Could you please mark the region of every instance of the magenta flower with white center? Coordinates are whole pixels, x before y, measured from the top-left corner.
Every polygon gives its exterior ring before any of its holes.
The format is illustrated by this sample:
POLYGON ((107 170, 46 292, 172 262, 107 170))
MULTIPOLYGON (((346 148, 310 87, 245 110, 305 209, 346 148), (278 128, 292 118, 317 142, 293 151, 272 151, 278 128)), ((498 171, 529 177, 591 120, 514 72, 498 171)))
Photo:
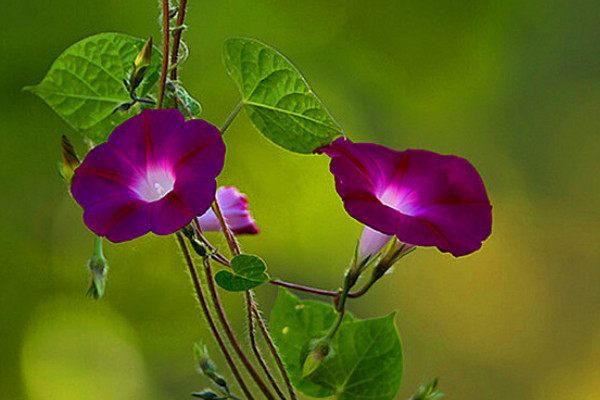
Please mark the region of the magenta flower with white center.
MULTIPOLYGON (((245 195, 241 193, 234 187, 221 187, 217 190, 216 199, 222 210, 223 215, 230 229, 236 234, 256 234, 260 231, 250 213, 248 206, 248 201, 245 195)), ((211 231, 218 232, 222 230, 218 219, 212 209, 210 209, 197 219, 203 231, 211 231)))
POLYGON ((331 144, 317 149, 316 153, 324 153, 331 157, 330 170, 335 177, 336 189, 343 201, 346 211, 354 218, 366 225, 360 250, 361 254, 373 254, 380 250, 394 234, 403 243, 419 246, 434 246, 457 257, 469 254, 479 249, 482 243, 491 233, 492 219, 491 206, 483 183, 477 171, 468 161, 460 157, 443 155, 423 150, 396 151, 380 145, 365 143, 353 143, 346 138, 339 138, 331 144))
POLYGON ((84 210, 83 220, 89 229, 113 242, 124 242, 151 232, 160 235, 171 234, 189 224, 193 218, 206 212, 215 199, 216 179, 224 165, 225 147, 219 130, 204 120, 191 120, 186 122, 184 116, 176 109, 158 110, 147 109, 115 128, 108 140, 92 149, 75 172, 71 189, 73 197, 84 210))

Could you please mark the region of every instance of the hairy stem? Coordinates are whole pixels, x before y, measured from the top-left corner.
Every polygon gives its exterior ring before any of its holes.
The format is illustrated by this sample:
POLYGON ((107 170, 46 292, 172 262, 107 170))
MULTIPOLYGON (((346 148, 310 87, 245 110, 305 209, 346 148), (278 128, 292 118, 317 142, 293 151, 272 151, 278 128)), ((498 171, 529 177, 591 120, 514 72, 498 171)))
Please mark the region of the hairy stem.
POLYGON ((161 75, 159 83, 159 93, 158 97, 157 108, 162 108, 163 103, 166 84, 167 75, 169 60, 169 44, 170 40, 169 29, 169 0, 162 0, 163 32, 163 57, 162 64, 161 75))
POLYGON ((266 397, 270 400, 274 400, 275 398, 250 362, 234 334, 218 295, 212 272, 210 261, 208 258, 204 258, 204 270, 213 304, 218 315, 225 332, 228 337, 231 344, 242 362, 253 379, 266 397))
POLYGON ((213 205, 213 210, 218 220, 231 252, 234 257, 242 253, 238 242, 234 234, 229 227, 225 219, 219 204, 215 197, 213 205))
POLYGON ((287 400, 273 376, 257 345, 254 327, 254 303, 252 291, 248 290, 250 291, 246 291, 247 310, 248 324, 248 329, 251 346, 255 356, 261 366, 271 385, 278 395, 282 400, 287 400))
POLYGON ((240 101, 236 107, 223 125, 220 130, 222 134, 224 134, 240 111, 243 105, 243 101, 240 101))
POLYGON ((181 250, 184 256, 191 278, 193 282, 198 301, 199 301, 205 317, 214 336, 228 365, 245 395, 250 400, 254 400, 253 396, 234 362, 232 357, 214 320, 204 294, 197 271, 190 253, 185 242, 184 236, 181 232, 177 232, 176 237, 181 250))
POLYGON ((226 257, 216 250, 214 246, 205 238, 203 234, 199 223, 197 219, 193 219, 192 222, 192 226, 196 234, 196 236, 209 250, 213 255, 213 259, 223 265, 227 267, 231 267, 231 263, 226 257))
MULTIPOLYGON (((281 359, 270 336, 253 298, 251 291, 246 291, 247 299, 250 309, 247 311, 250 313, 254 311, 264 336, 283 376, 289 391, 292 399, 296 399, 295 393, 281 359)), ((224 217, 221 209, 216 199, 213 205, 213 208, 218 219, 222 230, 225 236, 233 256, 241 255, 241 250, 238 241, 228 225, 224 217)), ((254 340, 251 336, 251 342, 254 340)), ((250 335, 254 335, 252 331, 250 335)), ((270 375, 268 371, 266 375, 270 375)))
POLYGON ((281 374, 285 382, 290 396, 292 400, 296 400, 297 398, 295 391, 286 370, 282 360, 277 350, 264 321, 256 304, 252 302, 253 311, 259 326, 271 352, 277 364, 281 374))
MULTIPOLYGON (((179 54, 179 48, 183 29, 177 29, 173 36, 173 46, 171 56, 171 64, 174 65, 177 63, 179 54)), ((183 26, 184 21, 187 7, 187 0, 180 0, 177 17, 176 24, 177 28, 183 26)), ((171 80, 177 80, 177 67, 172 69, 170 76, 171 80)))

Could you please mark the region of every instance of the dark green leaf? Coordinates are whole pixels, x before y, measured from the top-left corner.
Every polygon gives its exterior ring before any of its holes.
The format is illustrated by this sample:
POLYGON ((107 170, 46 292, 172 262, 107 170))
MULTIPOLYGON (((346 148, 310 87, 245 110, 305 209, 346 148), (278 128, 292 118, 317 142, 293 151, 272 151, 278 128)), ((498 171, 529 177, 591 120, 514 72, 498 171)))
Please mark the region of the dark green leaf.
POLYGON ((235 257, 231 260, 231 267, 233 272, 225 270, 220 271, 216 274, 215 279, 218 285, 224 289, 230 291, 244 291, 252 289, 266 282, 270 279, 266 272, 266 263, 260 258, 253 255, 242 254, 235 257))
MULTIPOLYGON (((102 33, 79 41, 67 49, 57 58, 40 84, 24 88, 38 95, 61 117, 78 132, 97 143, 105 141, 115 126, 134 114, 134 108, 128 112, 112 112, 121 105, 131 100, 123 82, 132 68, 134 59, 145 44, 145 40, 118 33, 102 33)), ((144 97, 158 81, 160 68, 161 52, 156 46, 152 53, 152 62, 138 91, 138 96, 144 97)))
POLYGON ((343 134, 342 130, 310 88, 300 72, 280 53, 263 43, 250 38, 233 38, 226 41, 224 47, 224 61, 227 71, 239 88, 247 114, 256 128, 269 139, 278 145, 293 152, 309 154, 321 146, 331 143, 334 138, 343 134))
POLYGON ((332 351, 308 378, 302 380, 302 366, 306 357, 309 344, 316 339, 324 336, 335 320, 336 312, 333 307, 319 302, 309 301, 303 302, 285 290, 281 289, 270 320, 270 330, 292 380, 299 391, 314 397, 325 397, 335 395, 337 400, 392 400, 400 387, 403 366, 401 345, 394 323, 394 314, 374 319, 358 320, 347 314, 340 328, 332 342, 332 351))

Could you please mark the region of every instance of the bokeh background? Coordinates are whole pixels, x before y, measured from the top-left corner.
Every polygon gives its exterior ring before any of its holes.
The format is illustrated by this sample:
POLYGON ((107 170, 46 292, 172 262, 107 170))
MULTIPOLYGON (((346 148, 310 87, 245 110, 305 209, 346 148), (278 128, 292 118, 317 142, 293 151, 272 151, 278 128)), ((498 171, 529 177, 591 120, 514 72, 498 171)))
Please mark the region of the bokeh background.
MULTIPOLYGON (((494 206, 494 233, 478 253, 457 260, 431 249, 419 249, 363 298, 351 302, 350 310, 362 318, 396 311, 405 353, 405 379, 398 399, 407 399, 421 381, 437 376, 448 399, 600 399, 600 139, 600 4, 597 0, 357 1, 222 0, 190 2, 185 38, 192 54, 180 73, 189 90, 204 104, 204 118, 220 126, 235 106, 239 95, 220 62, 222 40, 235 34, 256 37, 276 47, 294 61, 352 140, 378 142, 397 149, 420 148, 467 157, 480 171, 494 206)), ((172 238, 151 236, 104 249, 111 266, 105 298, 96 302, 84 296, 88 278, 85 263, 92 251, 92 239, 81 222, 81 212, 69 197, 56 171, 60 135, 67 134, 81 150, 81 140, 40 100, 20 88, 39 82, 56 56, 77 39, 103 31, 118 31, 159 40, 157 1, 23 0, 4 4, 0 19, 0 238, 0 398, 4 400, 180 399, 208 384, 195 370, 191 343, 202 340, 213 346, 192 296, 192 288, 172 238)), ((242 239, 246 250, 263 256, 275 277, 332 289, 338 287, 361 227, 346 215, 334 190, 325 157, 295 155, 279 150, 254 131, 245 115, 240 115, 227 133, 228 160, 219 184, 236 185, 247 194, 262 234, 242 239)), ((226 294, 225 301, 239 333, 245 332, 240 297, 226 294)), ((267 314, 277 293, 273 287, 261 287, 257 294, 267 314)), ((220 236, 211 237, 223 247, 220 236)))

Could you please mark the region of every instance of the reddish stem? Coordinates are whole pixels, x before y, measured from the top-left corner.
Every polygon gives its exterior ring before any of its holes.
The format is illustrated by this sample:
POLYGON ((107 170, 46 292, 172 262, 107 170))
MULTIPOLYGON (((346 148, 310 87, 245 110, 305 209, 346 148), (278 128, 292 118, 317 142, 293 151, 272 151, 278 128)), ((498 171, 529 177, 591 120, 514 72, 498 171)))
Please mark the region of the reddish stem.
MULTIPOLYGON (((187 0, 180 0, 177 17, 176 26, 178 28, 174 34, 173 39, 173 47, 171 57, 171 64, 174 65, 177 63, 180 43, 183 29, 181 28, 183 24, 185 16, 187 5, 187 0)), ((174 67, 172 71, 170 76, 171 80, 177 80, 177 67, 174 67)))
POLYGON ((162 0, 163 29, 163 56, 161 74, 159 86, 159 93, 157 105, 157 108, 162 108, 164 97, 166 83, 167 73, 169 61, 169 0, 162 0))
POLYGON ((222 336, 215 323, 202 288, 198 274, 190 253, 185 242, 184 236, 179 231, 176 235, 176 237, 185 259, 193 282, 197 297, 207 321, 231 370, 245 395, 247 396, 249 400, 255 400, 248 388, 233 360, 232 356, 226 346, 222 336))

